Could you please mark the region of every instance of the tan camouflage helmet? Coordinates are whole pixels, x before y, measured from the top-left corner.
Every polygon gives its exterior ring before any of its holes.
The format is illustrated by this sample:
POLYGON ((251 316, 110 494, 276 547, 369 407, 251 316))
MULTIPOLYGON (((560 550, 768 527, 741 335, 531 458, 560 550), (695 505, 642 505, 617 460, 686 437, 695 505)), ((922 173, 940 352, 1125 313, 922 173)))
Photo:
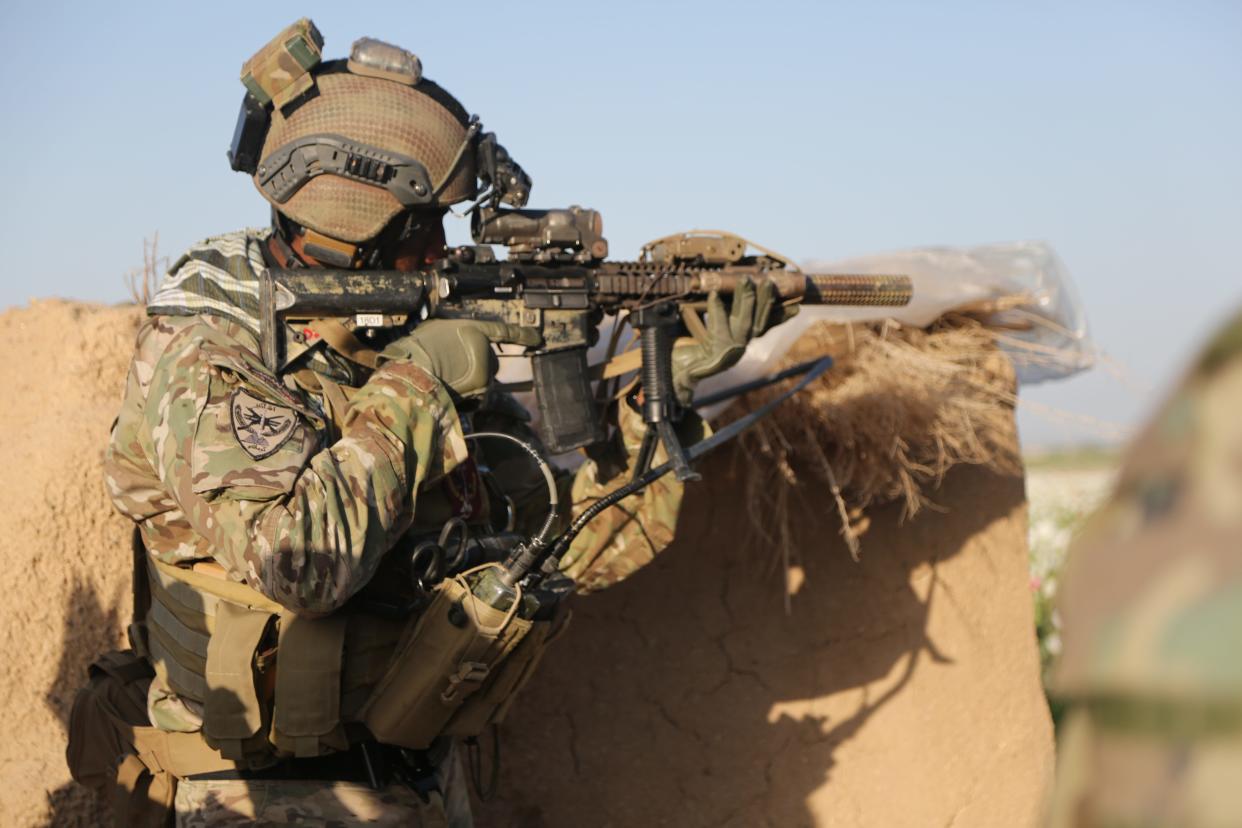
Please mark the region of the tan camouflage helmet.
POLYGON ((478 127, 458 101, 433 82, 422 78, 419 58, 404 50, 366 37, 354 43, 349 61, 319 62, 320 34, 305 18, 287 28, 243 66, 242 81, 271 117, 252 176, 258 190, 277 210, 295 222, 334 239, 357 243, 374 238, 396 215, 406 209, 446 207, 476 194, 476 138, 478 127))

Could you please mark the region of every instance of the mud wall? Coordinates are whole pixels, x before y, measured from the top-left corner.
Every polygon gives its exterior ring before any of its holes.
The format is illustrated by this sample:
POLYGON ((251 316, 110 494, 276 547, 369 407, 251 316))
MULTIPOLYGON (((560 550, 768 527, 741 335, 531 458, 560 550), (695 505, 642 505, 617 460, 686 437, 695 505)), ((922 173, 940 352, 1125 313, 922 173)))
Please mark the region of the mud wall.
POLYGON ((1052 769, 1052 732, 1040 686, 1026 563, 1026 519, 1022 479, 964 466, 950 473, 930 508, 902 526, 896 507, 872 511, 860 562, 853 563, 838 536, 834 510, 825 492, 808 492, 798 539, 806 577, 786 616, 776 555, 755 541, 733 493, 739 485, 729 457, 719 457, 705 476, 711 482, 693 491, 678 542, 648 569, 611 591, 578 600, 572 624, 502 731, 501 795, 480 808, 481 823, 531 826, 610 825, 805 826, 1033 825, 1052 769))
POLYGON ((64 764, 65 727, 75 690, 84 683, 86 666, 96 653, 120 646, 130 611, 129 527, 114 513, 101 483, 102 454, 117 407, 140 315, 134 307, 111 308, 45 300, 0 314, 0 440, 0 569, 5 575, 0 591, 0 634, 4 643, 0 663, 0 719, 5 725, 0 744, 0 770, 5 790, 0 799, 0 826, 95 825, 100 817, 86 791, 71 782, 64 764))
MULTIPOLYGON (((1051 728, 1039 689, 1025 562, 1025 516, 1021 478, 965 468, 952 472, 934 499, 940 505, 900 527, 896 510, 874 510, 860 563, 853 563, 838 540, 831 504, 823 492, 808 491, 799 542, 806 578, 785 615, 779 560, 751 538, 738 504, 739 472, 721 455, 689 499, 681 540, 650 568, 614 590, 577 601, 576 618, 504 728, 500 795, 479 807, 479 825, 1019 825, 1030 822, 1051 768, 1051 728)), ((0 825, 93 825, 101 814, 63 768, 65 725, 73 693, 94 653, 121 644, 129 610, 128 526, 112 513, 100 481, 100 462, 140 315, 134 310, 42 301, 0 314, 0 419, 5 448, 0 470, 0 559, 8 576, 0 606, 4 648, 0 662, 1 772, 7 785, 0 806, 0 825)))

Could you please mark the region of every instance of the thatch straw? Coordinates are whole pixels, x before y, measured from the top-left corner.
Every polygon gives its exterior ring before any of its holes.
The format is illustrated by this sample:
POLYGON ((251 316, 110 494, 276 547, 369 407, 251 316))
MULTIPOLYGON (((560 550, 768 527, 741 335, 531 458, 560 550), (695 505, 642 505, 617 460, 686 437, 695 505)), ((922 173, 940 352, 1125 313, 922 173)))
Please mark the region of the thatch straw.
MULTIPOLYGON (((906 518, 934 504, 934 488, 950 468, 959 463, 981 464, 1015 473, 1022 465, 1013 425, 1013 408, 1016 402, 1014 372, 1009 359, 997 349, 994 333, 967 316, 944 318, 926 330, 887 323, 871 325, 819 325, 802 337, 787 357, 791 364, 826 352, 837 360, 832 370, 741 437, 741 452, 751 467, 745 477, 752 524, 778 550, 787 570, 792 556, 790 527, 817 487, 825 487, 835 501, 845 539, 856 558, 867 521, 865 510, 872 504, 895 500, 903 501, 906 518)), ((775 390, 751 394, 739 408, 753 408, 775 390)))
POLYGON ((134 268, 124 275, 128 285, 131 299, 134 303, 143 306, 147 305, 157 289, 162 275, 169 267, 169 257, 159 255, 159 234, 156 230, 151 240, 143 239, 143 264, 141 268, 134 268))

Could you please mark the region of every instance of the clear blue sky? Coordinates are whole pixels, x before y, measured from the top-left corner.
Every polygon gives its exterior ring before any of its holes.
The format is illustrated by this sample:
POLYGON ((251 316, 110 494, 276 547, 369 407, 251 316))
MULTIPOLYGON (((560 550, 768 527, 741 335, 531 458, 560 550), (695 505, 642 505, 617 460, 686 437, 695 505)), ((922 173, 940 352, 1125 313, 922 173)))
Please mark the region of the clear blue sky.
MULTIPOLYGON (((1242 2, 999 3, 923 2, 498 3, 72 3, 8 2, 0 10, 0 145, 7 168, 0 207, 0 247, 7 257, 0 308, 51 295, 114 302, 128 295, 122 275, 141 261, 141 240, 159 230, 162 250, 173 255, 203 236, 266 222, 266 207, 244 176, 230 172, 224 157, 242 90, 236 78, 241 62, 286 24, 305 13, 317 21, 329 56, 343 56, 358 35, 378 36, 419 53, 427 75, 442 82, 493 130, 534 177, 533 206, 583 203, 602 210, 614 255, 629 256, 648 238, 698 225, 731 228, 797 258, 836 258, 929 244, 964 245, 1033 238, 1052 242, 1077 280, 1097 341, 1129 374, 1124 384, 1101 372, 1024 392, 1033 401, 1120 423, 1134 423, 1154 402, 1212 325, 1242 300, 1242 2)), ((1025 413, 1022 433, 1029 444, 1049 444, 1092 436, 1025 413)))

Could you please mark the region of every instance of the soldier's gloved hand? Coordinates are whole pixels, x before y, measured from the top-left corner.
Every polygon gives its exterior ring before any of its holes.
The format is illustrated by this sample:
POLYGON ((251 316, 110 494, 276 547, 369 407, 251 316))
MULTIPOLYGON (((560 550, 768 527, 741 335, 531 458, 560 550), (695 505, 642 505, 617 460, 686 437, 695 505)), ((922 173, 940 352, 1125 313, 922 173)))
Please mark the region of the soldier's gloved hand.
MULTIPOLYGON (((724 303, 718 293, 713 291, 707 301, 706 329, 707 341, 675 347, 672 356, 672 379, 679 401, 684 405, 690 405, 697 382, 723 371, 737 363, 741 358, 750 339, 763 333, 772 321, 775 298, 772 282, 765 280, 757 287, 749 278, 734 291, 730 309, 726 312, 724 303)), ((786 312, 785 319, 793 314, 786 312)))
POLYGON ((537 330, 499 322, 468 320, 449 320, 432 319, 423 322, 411 333, 389 344, 379 355, 379 363, 398 360, 416 363, 465 399, 484 394, 497 370, 498 361, 492 347, 492 343, 509 343, 530 346, 538 345, 542 340, 537 330))

